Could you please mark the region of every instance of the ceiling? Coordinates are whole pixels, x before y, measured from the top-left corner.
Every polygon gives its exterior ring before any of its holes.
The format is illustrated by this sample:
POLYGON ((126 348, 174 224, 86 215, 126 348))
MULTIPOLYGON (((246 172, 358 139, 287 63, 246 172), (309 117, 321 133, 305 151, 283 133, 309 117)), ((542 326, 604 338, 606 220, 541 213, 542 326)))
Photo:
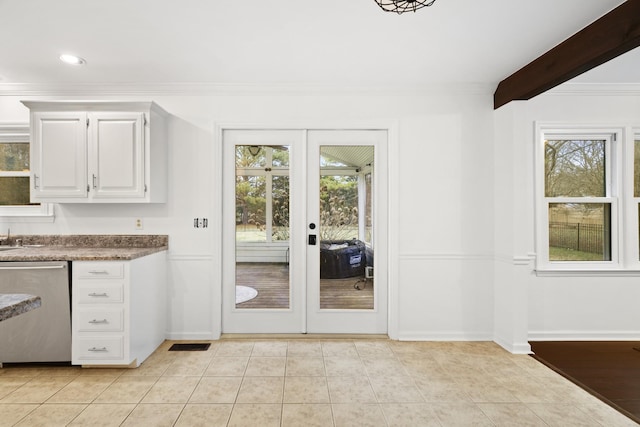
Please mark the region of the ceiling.
POLYGON ((374 161, 374 146, 336 146, 326 145, 320 147, 320 152, 322 156, 341 163, 348 166, 361 168, 372 165, 374 161))
MULTIPOLYGON (((619 0, 547 0, 525 1, 503 0, 439 0, 431 7, 400 15, 384 12, 371 0, 88 0, 0 0, 0 86, 10 84, 153 84, 294 85, 358 87, 415 87, 454 83, 486 84, 495 87, 503 79, 623 2, 619 0), (67 66, 57 59, 61 53, 74 53, 86 59, 85 66, 67 66)), ((633 51, 618 59, 578 78, 605 81, 612 79, 640 82, 640 52, 633 51)))

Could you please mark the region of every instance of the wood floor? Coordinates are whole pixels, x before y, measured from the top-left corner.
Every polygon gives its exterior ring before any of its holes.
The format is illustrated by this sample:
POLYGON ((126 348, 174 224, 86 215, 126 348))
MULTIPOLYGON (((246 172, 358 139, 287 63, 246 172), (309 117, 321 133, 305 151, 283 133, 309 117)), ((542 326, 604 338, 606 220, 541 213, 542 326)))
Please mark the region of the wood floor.
POLYGON ((547 365, 589 392, 618 410, 636 422, 640 424, 640 342, 624 341, 625 342, 530 342, 535 358, 547 365))
MULTIPOLYGON (((236 285, 240 285, 252 287, 258 291, 258 297, 243 303, 237 304, 237 308, 263 308, 280 309, 289 307, 289 268, 287 264, 269 263, 236 263, 236 285)), ((320 309, 374 309, 374 287, 373 278, 364 282, 362 277, 355 277, 344 279, 321 279, 320 284, 320 309), (354 289, 356 282, 362 290, 354 289)))

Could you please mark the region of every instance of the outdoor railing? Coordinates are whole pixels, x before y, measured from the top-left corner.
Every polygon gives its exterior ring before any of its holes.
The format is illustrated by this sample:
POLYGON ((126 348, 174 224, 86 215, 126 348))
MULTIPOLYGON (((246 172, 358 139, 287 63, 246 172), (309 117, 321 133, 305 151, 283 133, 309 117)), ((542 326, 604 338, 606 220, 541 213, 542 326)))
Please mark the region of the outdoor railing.
POLYGON ((549 225, 549 246, 574 250, 578 251, 602 254, 604 246, 604 226, 600 224, 572 223, 561 223, 551 222, 549 225))

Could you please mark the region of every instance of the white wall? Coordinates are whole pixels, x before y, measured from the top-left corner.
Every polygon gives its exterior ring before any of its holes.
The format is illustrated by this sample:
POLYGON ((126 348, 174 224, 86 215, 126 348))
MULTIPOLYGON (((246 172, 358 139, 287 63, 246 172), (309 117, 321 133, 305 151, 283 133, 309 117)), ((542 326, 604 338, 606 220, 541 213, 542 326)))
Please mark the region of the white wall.
POLYGON ((496 219, 495 223, 496 239, 496 342, 505 337, 522 350, 528 340, 640 339, 640 311, 637 304, 640 299, 639 277, 542 277, 536 275, 532 256, 535 256, 534 221, 534 121, 617 126, 628 124, 640 125, 640 89, 623 90, 619 87, 594 87, 566 84, 548 93, 527 101, 516 101, 496 111, 496 219))
POLYGON ((513 353, 529 353, 531 349, 528 343, 527 294, 527 284, 531 276, 531 261, 530 257, 533 232, 533 213, 526 201, 529 193, 525 188, 533 186, 532 167, 527 159, 527 152, 516 143, 520 138, 525 123, 522 118, 519 102, 513 102, 495 111, 494 116, 495 135, 494 164, 494 233, 495 238, 494 255, 495 260, 494 275, 494 340, 513 353))
MULTIPOLYGON (((180 95, 105 95, 105 90, 88 91, 81 97, 43 92, 39 95, 0 94, 0 122, 28 122, 28 110, 18 102, 23 99, 153 100, 174 116, 169 122, 169 202, 162 205, 56 205, 56 221, 52 224, 11 223, 14 234, 93 234, 112 233, 135 234, 134 218, 144 218, 144 234, 166 234, 170 235, 169 268, 169 311, 168 338, 217 338, 221 332, 219 266, 214 242, 222 234, 213 220, 209 229, 193 229, 193 217, 215 218, 219 211, 216 172, 211 170, 215 123, 278 125, 302 123, 306 126, 338 124, 357 127, 359 123, 395 123, 397 131, 390 155, 392 233, 391 240, 391 336, 402 339, 493 339, 494 320, 493 267, 493 115, 491 89, 468 86, 413 94, 292 92, 282 95, 269 90, 262 93, 228 92, 180 95)), ((0 219, 0 231, 9 225, 0 219)))

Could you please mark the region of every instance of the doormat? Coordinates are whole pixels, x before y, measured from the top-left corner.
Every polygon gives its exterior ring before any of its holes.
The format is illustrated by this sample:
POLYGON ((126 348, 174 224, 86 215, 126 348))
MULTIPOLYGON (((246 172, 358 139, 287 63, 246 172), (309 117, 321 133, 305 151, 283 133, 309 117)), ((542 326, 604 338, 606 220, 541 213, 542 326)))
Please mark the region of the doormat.
POLYGON ((209 343, 176 343, 171 346, 168 351, 204 351, 208 350, 211 344, 209 343))

